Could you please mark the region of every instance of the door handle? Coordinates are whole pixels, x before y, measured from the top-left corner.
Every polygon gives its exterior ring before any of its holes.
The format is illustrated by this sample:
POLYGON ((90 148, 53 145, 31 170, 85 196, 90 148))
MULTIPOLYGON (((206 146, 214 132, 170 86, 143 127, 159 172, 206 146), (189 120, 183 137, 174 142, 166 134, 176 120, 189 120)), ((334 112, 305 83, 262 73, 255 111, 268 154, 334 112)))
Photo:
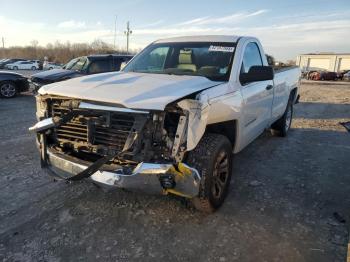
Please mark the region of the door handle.
POLYGON ((266 88, 266 90, 270 90, 273 89, 273 85, 268 85, 266 88))

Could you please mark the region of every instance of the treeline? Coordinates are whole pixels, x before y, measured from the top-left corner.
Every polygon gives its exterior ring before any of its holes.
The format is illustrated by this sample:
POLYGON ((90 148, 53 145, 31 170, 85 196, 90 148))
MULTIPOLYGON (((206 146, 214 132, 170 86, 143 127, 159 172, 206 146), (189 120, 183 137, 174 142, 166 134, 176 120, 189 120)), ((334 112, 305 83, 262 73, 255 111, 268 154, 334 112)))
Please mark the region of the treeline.
POLYGON ((45 57, 47 57, 49 61, 53 62, 62 63, 66 63, 70 60, 77 57, 82 56, 94 54, 125 54, 127 50, 114 50, 112 46, 100 40, 96 40, 91 43, 69 43, 71 42, 62 43, 58 41, 52 44, 48 44, 44 47, 38 45, 38 41, 32 41, 30 46, 20 47, 15 47, 17 46, 1 49, 0 50, 0 58, 16 58, 34 60, 44 60, 45 57))

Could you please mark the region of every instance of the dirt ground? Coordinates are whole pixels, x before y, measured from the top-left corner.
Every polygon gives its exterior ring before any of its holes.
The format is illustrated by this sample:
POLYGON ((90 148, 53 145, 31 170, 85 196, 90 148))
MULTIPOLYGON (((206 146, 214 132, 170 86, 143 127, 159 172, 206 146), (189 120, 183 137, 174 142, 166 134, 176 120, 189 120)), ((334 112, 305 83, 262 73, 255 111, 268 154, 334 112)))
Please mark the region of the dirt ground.
POLYGON ((151 196, 123 191, 105 192, 86 181, 70 184, 55 182, 39 167, 39 159, 33 135, 28 133, 27 128, 35 122, 35 101, 31 95, 23 95, 11 100, 0 99, 0 260, 7 261, 221 261, 345 261, 347 248, 350 218, 350 135, 338 122, 350 121, 350 85, 303 84, 301 91, 301 103, 295 106, 295 119, 292 130, 287 138, 274 137, 267 132, 234 158, 234 170, 230 193, 221 209, 210 215, 199 213, 178 198, 173 197, 151 196))

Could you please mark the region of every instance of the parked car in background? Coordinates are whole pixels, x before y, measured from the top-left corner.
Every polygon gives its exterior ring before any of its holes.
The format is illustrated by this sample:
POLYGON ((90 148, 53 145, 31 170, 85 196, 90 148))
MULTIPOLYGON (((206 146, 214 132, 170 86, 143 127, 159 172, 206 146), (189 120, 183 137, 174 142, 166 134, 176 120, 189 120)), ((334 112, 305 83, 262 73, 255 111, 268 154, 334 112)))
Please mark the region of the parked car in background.
POLYGON ((5 66, 8 64, 14 63, 20 61, 27 61, 24 59, 19 59, 15 58, 17 59, 5 59, 4 61, 0 62, 0 69, 5 69, 5 66))
POLYGON ((29 87, 28 79, 24 76, 20 74, 12 72, 4 71, 0 71, 0 97, 7 98, 11 98, 17 95, 18 93, 28 91, 29 87))
POLYGON ((38 70, 39 68, 39 63, 34 61, 19 61, 5 65, 6 69, 15 70, 38 70))
POLYGON ((307 79, 310 80, 317 81, 321 80, 321 73, 317 71, 311 71, 313 72, 309 72, 308 76, 307 74, 307 79))
POLYGON ((321 73, 320 71, 320 80, 325 81, 323 80, 333 81, 338 80, 338 74, 335 72, 322 71, 321 73))
POLYGON ((309 71, 307 74, 306 78, 309 80, 318 81, 335 81, 341 79, 342 79, 343 75, 339 73, 326 71, 309 71))
POLYGON ((39 70, 43 70, 43 62, 40 60, 31 60, 29 61, 34 62, 38 64, 38 68, 39 70))
POLYGON ((343 80, 346 81, 350 81, 350 71, 349 71, 343 74, 343 80))
POLYGON ((60 69, 55 69, 39 73, 32 75, 29 81, 34 85, 35 90, 37 90, 42 86, 48 84, 65 80, 82 76, 86 75, 95 74, 114 71, 119 71, 123 63, 127 63, 134 56, 128 55, 92 55, 90 56, 79 57, 70 61, 60 69))
POLYGON ((63 66, 62 64, 51 62, 44 62, 43 66, 43 70, 61 69, 63 66))
POLYGON ((338 77, 338 79, 343 80, 345 74, 349 72, 349 70, 343 70, 337 73, 338 77))
POLYGON ((306 79, 309 80, 313 80, 312 77, 315 76, 315 73, 320 73, 318 71, 314 70, 309 70, 311 71, 307 71, 305 75, 306 79))

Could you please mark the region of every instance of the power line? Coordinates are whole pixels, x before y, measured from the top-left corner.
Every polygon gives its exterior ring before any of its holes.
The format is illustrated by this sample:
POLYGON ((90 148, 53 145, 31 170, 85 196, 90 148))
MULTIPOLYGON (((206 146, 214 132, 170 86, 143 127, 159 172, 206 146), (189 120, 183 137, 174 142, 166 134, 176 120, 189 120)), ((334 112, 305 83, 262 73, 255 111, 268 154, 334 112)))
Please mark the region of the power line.
POLYGON ((117 14, 115 17, 114 32, 114 50, 116 50, 116 44, 117 30, 117 14))
POLYGON ((127 54, 129 54, 129 38, 132 33, 132 30, 130 30, 130 23, 128 20, 127 25, 127 30, 124 32, 127 37, 127 54))

